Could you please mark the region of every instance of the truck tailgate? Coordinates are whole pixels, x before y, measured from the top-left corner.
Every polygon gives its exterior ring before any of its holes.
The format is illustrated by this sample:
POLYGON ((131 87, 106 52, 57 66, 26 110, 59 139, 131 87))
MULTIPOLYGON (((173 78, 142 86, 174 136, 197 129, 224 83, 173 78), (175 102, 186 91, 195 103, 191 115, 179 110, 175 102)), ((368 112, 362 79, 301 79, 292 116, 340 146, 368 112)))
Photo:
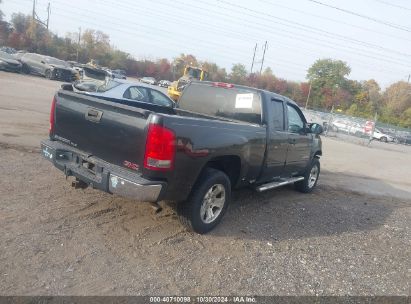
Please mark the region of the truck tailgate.
POLYGON ((56 96, 55 115, 54 138, 71 145, 89 154, 104 160, 110 163, 135 169, 142 166, 145 151, 146 123, 150 112, 148 111, 117 103, 100 99, 85 95, 59 91, 56 96))

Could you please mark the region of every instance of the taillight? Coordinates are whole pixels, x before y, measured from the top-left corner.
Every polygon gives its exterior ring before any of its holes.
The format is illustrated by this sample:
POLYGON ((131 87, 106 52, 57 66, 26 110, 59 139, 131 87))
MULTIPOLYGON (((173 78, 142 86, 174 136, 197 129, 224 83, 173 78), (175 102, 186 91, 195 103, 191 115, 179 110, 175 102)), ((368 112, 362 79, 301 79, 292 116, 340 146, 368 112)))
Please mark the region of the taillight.
POLYGON ((175 148, 175 141, 176 141, 174 132, 160 125, 150 123, 148 129, 145 151, 144 162, 144 167, 148 169, 155 170, 160 170, 164 171, 172 169, 174 164, 175 148))
POLYGON ((56 98, 54 97, 51 105, 50 116, 50 120, 49 135, 51 136, 53 134, 55 125, 55 114, 56 102, 56 98))
POLYGON ((215 87, 229 88, 233 88, 235 86, 232 84, 220 82, 214 82, 211 84, 215 87))

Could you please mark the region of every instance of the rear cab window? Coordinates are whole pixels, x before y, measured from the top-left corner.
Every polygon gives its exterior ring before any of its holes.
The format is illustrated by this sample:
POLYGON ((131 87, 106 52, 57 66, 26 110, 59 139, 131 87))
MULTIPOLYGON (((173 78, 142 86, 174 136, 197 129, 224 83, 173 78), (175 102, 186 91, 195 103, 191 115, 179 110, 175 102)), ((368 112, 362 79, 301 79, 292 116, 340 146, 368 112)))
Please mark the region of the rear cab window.
POLYGON ((184 91, 178 103, 180 109, 202 114, 231 119, 254 124, 261 124, 261 95, 257 91, 250 88, 245 88, 227 85, 227 87, 217 86, 211 83, 191 83, 184 91))

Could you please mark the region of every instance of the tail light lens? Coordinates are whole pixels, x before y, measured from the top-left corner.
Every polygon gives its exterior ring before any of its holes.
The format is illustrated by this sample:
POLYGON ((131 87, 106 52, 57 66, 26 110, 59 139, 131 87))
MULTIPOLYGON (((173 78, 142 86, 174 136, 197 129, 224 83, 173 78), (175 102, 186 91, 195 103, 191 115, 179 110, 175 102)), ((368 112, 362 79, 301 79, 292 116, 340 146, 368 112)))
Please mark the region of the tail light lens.
POLYGON ((52 101, 50 113, 50 120, 49 133, 50 137, 54 132, 55 122, 55 114, 56 102, 56 98, 54 97, 52 101))
POLYGON ((176 140, 174 132, 162 126, 155 124, 150 124, 148 130, 146 143, 146 147, 144 159, 144 167, 151 170, 167 171, 172 169, 174 164, 175 148, 175 142, 176 140))

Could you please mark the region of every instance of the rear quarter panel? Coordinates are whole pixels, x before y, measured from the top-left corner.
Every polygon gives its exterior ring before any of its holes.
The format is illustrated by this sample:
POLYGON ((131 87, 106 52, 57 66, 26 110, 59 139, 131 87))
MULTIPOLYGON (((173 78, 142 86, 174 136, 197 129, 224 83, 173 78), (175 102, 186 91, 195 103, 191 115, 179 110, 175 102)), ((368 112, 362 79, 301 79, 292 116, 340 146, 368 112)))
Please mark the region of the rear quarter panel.
MULTIPOLYGON (((241 167, 239 181, 236 186, 243 184, 247 184, 249 180, 254 180, 259 176, 263 161, 266 143, 266 128, 258 125, 253 125, 245 123, 237 123, 218 120, 167 115, 161 115, 162 124, 176 133, 176 146, 175 165, 174 169, 165 176, 169 182, 168 191, 169 198, 175 200, 184 200, 190 192, 199 175, 208 162, 220 156, 237 156, 241 162, 241 167)), ((152 178, 164 176, 164 173, 158 173, 151 171, 144 173, 152 178)))

